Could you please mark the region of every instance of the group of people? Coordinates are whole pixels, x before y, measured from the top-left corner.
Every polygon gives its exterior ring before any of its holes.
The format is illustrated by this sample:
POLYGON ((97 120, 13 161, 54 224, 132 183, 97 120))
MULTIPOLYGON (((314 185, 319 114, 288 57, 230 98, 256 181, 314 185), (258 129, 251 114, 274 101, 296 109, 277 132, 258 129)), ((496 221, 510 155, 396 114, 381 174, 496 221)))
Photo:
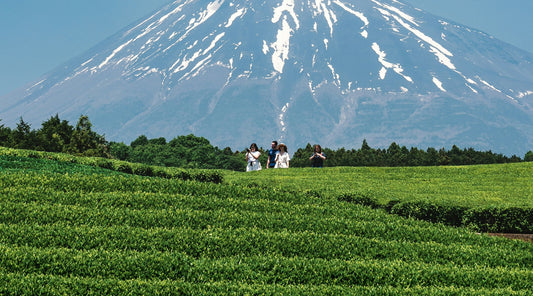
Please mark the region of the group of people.
MULTIPOLYGON (((272 168, 289 168, 290 162, 290 156, 287 149, 286 145, 282 143, 278 145, 278 141, 272 141, 271 147, 268 151, 267 169, 272 168)), ((249 149, 247 149, 246 158, 247 164, 246 171, 254 171, 261 170, 262 168, 259 158, 261 154, 256 143, 252 143, 249 149)), ((322 150, 321 146, 317 144, 314 147, 314 151, 310 158, 309 158, 313 167, 323 167, 323 163, 326 157, 322 150)))

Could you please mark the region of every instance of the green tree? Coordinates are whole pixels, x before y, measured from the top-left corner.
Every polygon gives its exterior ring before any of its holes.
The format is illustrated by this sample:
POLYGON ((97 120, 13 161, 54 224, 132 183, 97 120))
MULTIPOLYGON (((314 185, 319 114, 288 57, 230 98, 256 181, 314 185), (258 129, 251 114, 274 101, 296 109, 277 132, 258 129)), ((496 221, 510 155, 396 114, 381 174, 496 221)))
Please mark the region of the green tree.
POLYGON ((142 135, 130 143, 131 148, 133 148, 133 149, 139 146, 147 145, 148 143, 148 138, 144 135, 142 135))
MULTIPOLYGON (((308 143, 305 148, 300 148, 295 151, 291 156, 290 166, 293 167, 306 167, 310 166, 309 156, 313 153, 313 146, 309 143, 308 143)), ((264 164, 262 163, 263 167, 266 167, 266 160, 264 164)), ((265 157, 268 161, 268 157, 265 152, 265 157)))
POLYGON ((439 155, 438 151, 434 148, 431 147, 426 150, 426 153, 424 158, 423 165, 428 166, 434 166, 438 165, 439 161, 439 155))
POLYGON ((55 152, 63 152, 67 151, 72 135, 74 128, 65 120, 60 120, 58 114, 57 114, 46 121, 42 123, 42 128, 36 133, 39 139, 39 143, 42 148, 46 151, 55 152))
POLYGON ((165 138, 163 137, 159 137, 161 138, 157 138, 148 140, 148 144, 159 145, 166 145, 167 143, 165 138))
POLYGON ((449 165, 450 161, 448 154, 444 148, 441 148, 438 153, 438 165, 449 165))
POLYGON ((190 134, 186 136, 179 136, 170 141, 169 144, 172 146, 181 146, 187 148, 195 148, 205 146, 211 146, 209 140, 206 139, 206 138, 194 136, 193 134, 190 134))
POLYGON ((524 161, 528 162, 532 162, 533 160, 533 150, 532 152, 531 150, 527 152, 524 157, 524 161))
POLYGON ((392 142, 386 152, 387 156, 387 162, 389 166, 394 166, 392 167, 398 166, 407 165, 407 160, 409 152, 409 150, 404 146, 400 147, 399 145, 394 142, 392 142))
POLYGON ((31 130, 31 125, 24 121, 21 116, 16 128, 13 132, 13 136, 14 148, 23 149, 34 149, 36 141, 36 132, 31 130))
POLYGON ((364 139, 361 147, 358 154, 359 154, 359 160, 358 164, 362 166, 376 166, 376 151, 369 146, 366 139, 364 139))
POLYGON ((92 125, 87 115, 81 115, 76 126, 73 131, 69 147, 69 152, 75 154, 87 156, 99 156, 104 157, 108 156, 107 153, 107 143, 104 137, 98 134, 92 130, 92 125))
POLYGON ((111 142, 109 145, 109 149, 110 153, 113 157, 118 159, 121 160, 129 160, 131 153, 132 148, 129 146, 121 142, 119 143, 115 142, 111 142))
MULTIPOLYGON (((10 128, 8 127, 4 127, 4 125, 2 124, 0 124, 0 146, 11 147, 12 145, 12 132, 10 128)), ((1 118, 0 120, 1 122, 1 118)))

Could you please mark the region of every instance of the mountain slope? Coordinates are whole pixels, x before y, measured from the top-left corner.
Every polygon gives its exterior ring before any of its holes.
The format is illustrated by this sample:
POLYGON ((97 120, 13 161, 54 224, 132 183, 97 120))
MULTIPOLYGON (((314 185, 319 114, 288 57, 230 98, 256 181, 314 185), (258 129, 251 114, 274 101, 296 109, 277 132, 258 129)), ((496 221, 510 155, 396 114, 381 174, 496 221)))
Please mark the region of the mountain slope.
POLYGON ((102 130, 108 139, 130 141, 139 135, 172 137, 190 133, 208 138, 216 145, 240 148, 254 141, 267 146, 273 138, 283 141, 291 147, 317 142, 329 147, 358 147, 365 137, 371 146, 385 146, 395 141, 404 145, 441 147, 454 144, 506 153, 523 153, 533 147, 533 56, 480 32, 431 15, 398 1, 342 0, 215 1, 209 2, 190 0, 172 2, 157 12, 107 39, 83 55, 52 72, 26 89, 1 99, 0 116, 5 122, 13 123, 22 115, 26 121, 37 123, 56 113, 73 121, 82 113, 89 115, 94 125, 102 130))

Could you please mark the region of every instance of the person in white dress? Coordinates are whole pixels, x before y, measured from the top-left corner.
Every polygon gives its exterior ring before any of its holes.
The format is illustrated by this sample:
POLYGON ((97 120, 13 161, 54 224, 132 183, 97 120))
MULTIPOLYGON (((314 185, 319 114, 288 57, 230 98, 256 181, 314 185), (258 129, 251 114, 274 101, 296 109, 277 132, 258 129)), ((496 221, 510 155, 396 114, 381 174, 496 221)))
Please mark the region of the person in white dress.
POLYGON ((276 163, 275 168, 289 168, 290 156, 287 150, 287 146, 282 143, 278 145, 278 149, 279 153, 276 156, 276 163))
POLYGON ((246 157, 247 165, 246 170, 247 172, 252 171, 256 171, 261 170, 261 164, 259 160, 259 158, 261 154, 258 150, 256 143, 252 143, 249 149, 247 149, 246 157))

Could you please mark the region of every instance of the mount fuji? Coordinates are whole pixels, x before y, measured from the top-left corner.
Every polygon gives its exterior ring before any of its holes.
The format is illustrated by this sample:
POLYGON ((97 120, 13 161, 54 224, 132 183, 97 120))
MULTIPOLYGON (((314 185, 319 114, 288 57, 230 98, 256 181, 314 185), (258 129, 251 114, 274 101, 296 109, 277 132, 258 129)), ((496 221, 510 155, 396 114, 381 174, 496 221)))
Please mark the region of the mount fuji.
POLYGON ((533 55, 496 39, 482 32, 427 13, 401 1, 391 0, 267 0, 215 1, 177 0, 131 25, 26 87, 0 98, 0 118, 4 124, 14 125, 20 117, 33 124, 38 124, 56 114, 74 123, 81 114, 88 115, 96 130, 112 141, 130 141, 141 135, 170 138, 189 133, 208 138, 214 145, 243 149, 253 141, 266 148, 272 140, 284 141, 290 148, 302 147, 309 143, 317 143, 330 148, 357 148, 365 138, 371 146, 386 147, 392 142, 421 148, 459 146, 519 155, 533 148, 533 55))

